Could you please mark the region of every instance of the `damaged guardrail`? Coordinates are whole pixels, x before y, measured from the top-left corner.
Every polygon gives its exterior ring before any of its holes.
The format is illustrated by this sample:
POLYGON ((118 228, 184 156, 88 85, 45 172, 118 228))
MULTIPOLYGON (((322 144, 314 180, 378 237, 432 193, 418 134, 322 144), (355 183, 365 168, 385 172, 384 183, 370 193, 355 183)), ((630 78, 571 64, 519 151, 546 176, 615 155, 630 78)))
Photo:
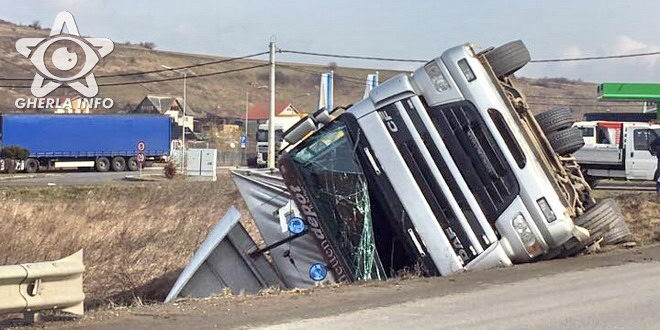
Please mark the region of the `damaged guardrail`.
POLYGON ((54 261, 14 265, 0 266, 0 313, 33 313, 45 310, 59 310, 77 315, 84 315, 83 303, 84 299, 82 274, 84 270, 83 257, 83 249, 65 258, 54 261))
POLYGON ((164 302, 169 302, 179 297, 205 297, 222 292, 225 288, 229 288, 235 293, 256 293, 260 290, 269 287, 284 287, 283 282, 263 254, 251 255, 252 251, 258 250, 257 246, 240 223, 240 212, 232 205, 225 215, 210 232, 190 261, 177 279, 166 298, 164 302))

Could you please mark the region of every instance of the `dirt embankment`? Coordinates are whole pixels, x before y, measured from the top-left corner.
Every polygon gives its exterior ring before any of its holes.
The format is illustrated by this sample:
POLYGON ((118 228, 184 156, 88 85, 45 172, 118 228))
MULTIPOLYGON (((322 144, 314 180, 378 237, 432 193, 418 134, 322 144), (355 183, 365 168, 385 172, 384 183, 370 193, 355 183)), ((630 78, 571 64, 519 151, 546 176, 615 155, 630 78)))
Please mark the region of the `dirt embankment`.
MULTIPOLYGON (((208 232, 231 204, 241 202, 240 196, 226 174, 216 183, 195 183, 175 181, 143 185, 115 185, 78 187, 0 188, 0 217, 2 221, 0 228, 0 263, 5 265, 58 259, 84 248, 84 262, 86 266, 84 277, 84 288, 87 306, 91 307, 112 301, 119 304, 130 303, 136 296, 145 301, 164 298, 173 282, 208 232)), ((246 210, 239 205, 243 214, 247 216, 246 210)))
POLYGON ((631 227, 634 239, 639 243, 643 244, 660 243, 660 195, 653 193, 631 193, 618 195, 615 198, 618 202, 627 221, 631 227))

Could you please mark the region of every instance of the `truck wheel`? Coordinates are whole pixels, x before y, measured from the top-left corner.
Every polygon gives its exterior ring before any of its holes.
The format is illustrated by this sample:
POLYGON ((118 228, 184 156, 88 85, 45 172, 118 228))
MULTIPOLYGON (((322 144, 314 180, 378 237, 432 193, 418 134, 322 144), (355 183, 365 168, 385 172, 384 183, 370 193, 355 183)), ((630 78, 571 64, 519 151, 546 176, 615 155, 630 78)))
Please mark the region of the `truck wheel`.
POLYGON ((107 172, 110 168, 110 161, 105 157, 100 157, 96 159, 96 162, 95 167, 98 172, 107 172))
POLYGON ((126 161, 123 157, 119 156, 115 157, 112 160, 111 166, 113 171, 119 172, 127 170, 126 169, 126 161))
POLYGON ((601 201, 588 210, 582 215, 574 219, 574 223, 579 226, 586 228, 590 233, 590 240, 589 244, 596 241, 601 238, 607 238, 602 241, 606 244, 614 244, 630 236, 630 231, 626 222, 615 200, 610 198, 601 201))
POLYGON ((584 146, 585 143, 582 136, 582 132, 578 128, 570 127, 570 128, 548 134, 547 138, 553 148, 555 152, 563 156, 569 155, 575 152, 584 146))
POLYGON ((484 55, 490 64, 495 74, 500 79, 512 74, 527 64, 531 60, 529 52, 524 44, 521 40, 517 40, 505 44, 488 52, 484 55))
POLYGON ((28 158, 25 162, 25 171, 28 173, 36 173, 39 169, 39 163, 37 159, 32 158, 28 158))
POLYGON ((127 164, 126 164, 129 171, 137 171, 139 170, 139 166, 136 157, 133 156, 133 157, 128 158, 127 164))
POLYGON ((553 132, 562 130, 570 127, 573 125, 574 121, 573 115, 571 110, 567 108, 559 109, 550 110, 540 113, 535 116, 536 120, 542 129, 547 135, 553 132))

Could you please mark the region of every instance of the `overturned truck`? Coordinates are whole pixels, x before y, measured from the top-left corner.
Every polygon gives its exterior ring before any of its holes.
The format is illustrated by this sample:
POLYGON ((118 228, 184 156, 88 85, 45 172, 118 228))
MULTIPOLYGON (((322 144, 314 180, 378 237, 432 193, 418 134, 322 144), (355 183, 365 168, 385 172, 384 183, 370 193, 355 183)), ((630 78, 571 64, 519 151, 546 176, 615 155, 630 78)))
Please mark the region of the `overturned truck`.
POLYGON ((322 110, 303 119, 285 133, 285 139, 291 144, 281 155, 278 165, 288 190, 307 226, 308 234, 314 236, 323 254, 323 262, 337 281, 380 279, 406 272, 414 272, 426 275, 445 275, 464 270, 481 269, 577 253, 597 242, 615 243, 626 239, 630 233, 615 203, 611 199, 596 203, 572 153, 583 145, 579 130, 572 127, 573 119, 563 111, 550 111, 534 117, 512 74, 530 61, 529 52, 520 40, 498 47, 477 51, 472 43, 452 48, 411 74, 399 74, 372 90, 369 97, 345 109, 322 110))

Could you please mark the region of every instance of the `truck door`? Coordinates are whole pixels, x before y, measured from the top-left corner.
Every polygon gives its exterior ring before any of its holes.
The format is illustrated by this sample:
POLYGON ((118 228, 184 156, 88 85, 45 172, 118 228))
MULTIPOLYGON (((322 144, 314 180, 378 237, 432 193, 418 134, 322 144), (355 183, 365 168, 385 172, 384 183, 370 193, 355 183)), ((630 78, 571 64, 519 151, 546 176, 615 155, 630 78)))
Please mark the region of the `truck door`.
POLYGON ((650 143, 657 137, 656 133, 651 129, 645 128, 629 128, 632 130, 632 134, 629 132, 626 144, 626 162, 625 166, 627 179, 644 180, 653 180, 654 175, 657 165, 657 160, 656 156, 652 155, 649 150, 650 143))

